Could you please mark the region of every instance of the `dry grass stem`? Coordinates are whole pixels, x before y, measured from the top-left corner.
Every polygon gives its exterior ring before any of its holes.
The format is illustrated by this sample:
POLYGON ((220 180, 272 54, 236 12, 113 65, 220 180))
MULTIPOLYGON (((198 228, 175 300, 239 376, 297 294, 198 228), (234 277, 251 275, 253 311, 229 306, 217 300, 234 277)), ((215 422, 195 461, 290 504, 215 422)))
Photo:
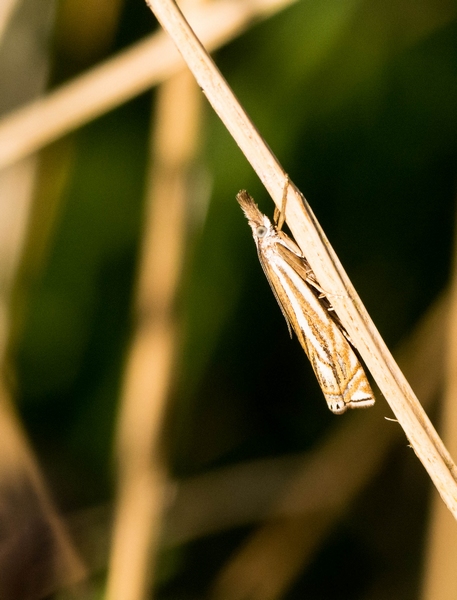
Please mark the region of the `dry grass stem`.
MULTIPOLYGON (((452 459, 374 325, 308 204, 292 183, 288 191, 286 215, 287 223, 311 265, 322 288, 326 290, 343 324, 347 329, 355 344, 402 427, 413 449, 425 467, 443 500, 457 519, 457 469, 452 459)), ((276 204, 280 209, 285 172, 242 108, 224 79, 192 30, 179 9, 172 0, 146 0, 149 6, 174 41, 213 107, 255 170, 276 204)))
POLYGON ((159 537, 164 498, 167 487, 167 477, 160 446, 165 411, 174 377, 178 338, 178 326, 175 313, 175 306, 183 259, 189 170, 195 155, 201 96, 190 73, 184 72, 163 85, 159 93, 157 113, 157 129, 155 134, 148 197, 148 209, 136 305, 137 328, 132 343, 127 365, 119 420, 116 450, 118 466, 118 489, 112 550, 110 559, 107 594, 108 600, 139 600, 144 597, 152 575, 154 560, 159 537))
MULTIPOLYGON (((29 104, 0 119, 0 168, 11 164, 132 98, 149 88, 165 80, 183 68, 184 64, 170 39, 160 31, 86 73, 63 85, 44 98, 29 104)), ((189 9, 190 19, 209 49, 214 50, 240 34, 255 19, 265 18, 291 4, 295 0, 221 0, 189 9)))
MULTIPOLYGON (((457 572, 455 568, 457 557, 457 526, 436 495, 433 501, 430 524, 429 541, 425 566, 424 587, 422 593, 422 600, 454 600, 457 596, 457 572)), ((444 400, 441 412, 441 431, 444 439, 453 455, 457 455, 457 359, 457 237, 455 234, 454 262, 449 311, 447 323, 447 344, 444 400)))

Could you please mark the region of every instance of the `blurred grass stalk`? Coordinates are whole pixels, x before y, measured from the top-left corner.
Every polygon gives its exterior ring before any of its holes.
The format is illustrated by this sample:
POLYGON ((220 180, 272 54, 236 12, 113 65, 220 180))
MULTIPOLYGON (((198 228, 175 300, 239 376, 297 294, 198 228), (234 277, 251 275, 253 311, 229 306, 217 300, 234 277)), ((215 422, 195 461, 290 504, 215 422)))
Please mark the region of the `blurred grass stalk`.
POLYGON ((51 499, 41 471, 15 410, 11 389, 11 368, 8 355, 8 347, 11 342, 11 298, 28 232, 28 220, 32 206, 38 161, 34 155, 0 172, 0 408, 0 429, 1 441, 0 464, 0 496, 2 509, 1 526, 3 532, 0 547, 0 597, 4 600, 14 600, 24 595, 29 599, 40 598, 82 580, 86 573, 51 499), (43 553, 43 543, 47 549, 43 553))
MULTIPOLYGON (((14 376, 9 360, 8 351, 12 341, 12 290, 18 285, 19 271, 29 230, 29 220, 34 198, 37 170, 37 156, 31 156, 0 171, 0 433, 1 440, 0 467, 1 541, 0 548, 0 596, 3 600, 30 599, 41 598, 84 578, 86 573, 50 497, 41 472, 15 410, 11 389, 14 376)), ((42 51, 42 36, 47 34, 52 23, 49 3, 39 9, 38 19, 32 2, 24 2, 16 13, 14 1, 3 4, 0 15, 0 34, 5 33, 1 46, 3 71, 14 65, 9 71, 9 77, 1 89, 1 106, 14 104, 20 99, 33 97, 43 91, 46 80, 48 56, 42 51), (27 32, 29 45, 22 58, 24 69, 18 68, 13 41, 18 32, 27 32), (21 80, 33 55, 34 71, 21 80)))
MULTIPOLYGON (((457 520, 457 468, 449 453, 380 335, 352 285, 339 260, 304 197, 291 182, 288 188, 286 212, 286 220, 297 242, 306 256, 320 284, 330 298, 341 321, 348 332, 400 424, 416 454, 424 466, 446 505, 457 520)), ((174 41, 214 109, 254 169, 278 208, 281 209, 285 174, 284 170, 239 103, 237 99, 177 6, 172 0, 146 0, 148 5, 174 41)))
POLYGON ((18 0, 3 0, 0 4, 0 45, 2 40, 3 35, 9 23, 11 17, 18 3, 18 0))
MULTIPOLYGON (((457 525, 440 501, 439 497, 434 493, 432 508, 424 573, 424 586, 422 594, 422 600, 454 600, 457 596, 457 525)), ((445 384, 441 414, 441 430, 443 438, 452 454, 457 457, 457 238, 457 228, 454 232, 454 255, 450 297, 447 333, 447 350, 445 362, 446 368, 444 376, 445 384)))
MULTIPOLYGON (((0 120, 0 168, 9 165, 136 96, 182 70, 184 62, 169 38, 163 31, 159 31, 110 59, 56 89, 43 98, 21 107, 0 120)), ((294 0, 219 0, 206 4, 189 8, 189 18, 208 48, 214 50, 238 36, 255 21, 267 18, 291 4, 294 0)))
POLYGON ((107 600, 139 600, 146 597, 148 586, 152 581, 164 505, 169 484, 162 452, 164 418, 169 397, 175 378, 179 339, 179 331, 176 307, 185 250, 186 224, 190 192, 189 177, 194 163, 199 134, 201 94, 191 74, 187 71, 173 77, 159 89, 155 119, 155 132, 149 170, 149 180, 147 190, 147 211, 135 309, 136 326, 128 357, 119 416, 116 446, 118 473, 118 489, 107 588, 107 600))

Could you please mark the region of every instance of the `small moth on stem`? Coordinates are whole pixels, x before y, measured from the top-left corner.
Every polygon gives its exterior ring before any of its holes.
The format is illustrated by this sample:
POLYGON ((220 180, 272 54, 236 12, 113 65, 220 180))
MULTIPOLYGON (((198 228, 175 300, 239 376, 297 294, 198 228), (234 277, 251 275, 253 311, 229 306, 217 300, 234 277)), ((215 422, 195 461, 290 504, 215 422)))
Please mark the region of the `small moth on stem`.
POLYGON ((290 335, 294 330, 311 363, 330 410, 335 414, 342 414, 349 408, 370 407, 376 401, 360 361, 351 344, 347 333, 339 322, 325 293, 320 287, 310 266, 297 244, 281 230, 288 182, 286 179, 282 211, 275 211, 274 224, 261 212, 251 196, 244 189, 238 193, 237 199, 251 227, 261 265, 287 323, 290 335))

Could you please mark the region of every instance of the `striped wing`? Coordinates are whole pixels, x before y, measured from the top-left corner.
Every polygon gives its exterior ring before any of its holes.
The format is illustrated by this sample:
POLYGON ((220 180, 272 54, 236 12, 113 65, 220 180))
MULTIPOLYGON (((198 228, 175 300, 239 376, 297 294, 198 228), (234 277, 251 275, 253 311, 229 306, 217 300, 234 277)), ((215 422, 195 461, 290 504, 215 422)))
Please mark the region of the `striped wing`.
POLYGON ((344 413, 348 408, 367 407, 374 404, 374 397, 368 381, 356 353, 346 338, 342 330, 329 313, 324 301, 318 299, 318 293, 309 281, 313 282, 313 274, 306 260, 295 253, 283 243, 277 243, 264 253, 259 244, 259 256, 265 273, 289 325, 295 332, 311 363, 330 410, 336 414, 344 413))

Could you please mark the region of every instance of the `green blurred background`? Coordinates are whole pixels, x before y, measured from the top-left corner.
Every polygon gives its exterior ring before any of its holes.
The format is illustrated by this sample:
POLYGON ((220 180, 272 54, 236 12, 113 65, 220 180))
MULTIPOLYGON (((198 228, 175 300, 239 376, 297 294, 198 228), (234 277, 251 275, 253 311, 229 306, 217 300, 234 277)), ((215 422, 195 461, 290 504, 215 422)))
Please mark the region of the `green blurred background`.
MULTIPOLYGON (((215 54, 215 60, 269 145, 310 203, 380 331, 392 349, 406 336, 447 282, 452 258, 457 154, 457 2, 345 0, 302 1, 258 25, 215 54)), ((113 438, 122 372, 132 326, 131 309, 142 223, 145 167, 154 94, 147 93, 88 125, 44 152, 42 187, 55 202, 54 226, 35 262, 31 243, 17 291, 17 334, 13 349, 19 410, 62 513, 67 514, 114 500, 113 438)), ((210 204, 191 219, 185 274, 180 297, 183 332, 179 371, 169 418, 170 467, 175 477, 186 477, 242 461, 306 451, 337 427, 339 419, 330 414, 297 339, 292 340, 259 265, 250 231, 234 197, 245 187, 269 216, 274 207, 249 165, 206 102, 199 160, 201 171, 211 183, 210 204)), ((420 579, 429 486, 425 472, 405 444, 401 445, 286 596, 287 600, 314 599, 417 598, 420 579)), ((226 560, 252 529, 247 527, 204 538, 163 553, 158 598, 166 600, 201 598, 226 560)), ((142 37, 156 25, 149 11, 140 0, 125 0, 105 49, 88 57, 69 55, 59 34, 59 7, 52 46, 54 86, 142 37)))

